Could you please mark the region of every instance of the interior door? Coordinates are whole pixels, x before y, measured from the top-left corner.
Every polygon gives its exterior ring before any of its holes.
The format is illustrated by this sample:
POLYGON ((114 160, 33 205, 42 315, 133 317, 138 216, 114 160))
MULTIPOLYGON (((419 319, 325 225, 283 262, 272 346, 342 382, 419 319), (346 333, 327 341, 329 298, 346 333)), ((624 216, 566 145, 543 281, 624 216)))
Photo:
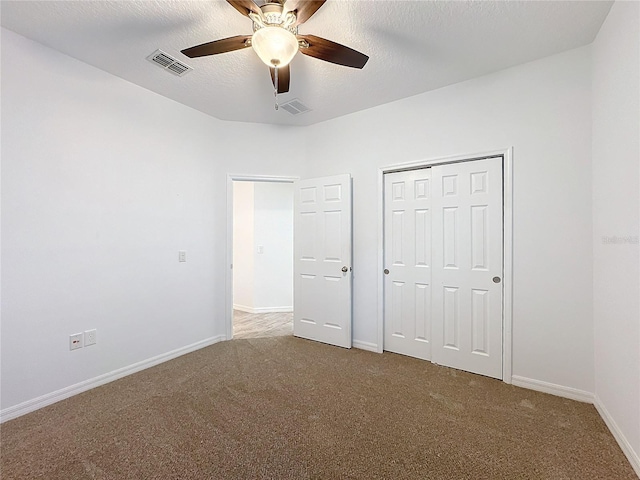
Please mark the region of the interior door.
POLYGON ((384 231, 384 263, 386 267, 384 273, 384 350, 407 355, 427 360, 431 359, 431 215, 430 183, 431 173, 429 168, 384 174, 384 202, 385 206, 384 231))
POLYGON ((432 360, 436 363, 496 378, 502 379, 502 351, 503 347, 502 302, 503 242, 502 157, 436 166, 432 167, 432 226, 433 230, 432 299, 433 325, 432 360))
POLYGON ((351 178, 349 174, 296 181, 294 207, 294 335, 300 337, 347 348, 351 348, 352 300, 352 205, 351 178))

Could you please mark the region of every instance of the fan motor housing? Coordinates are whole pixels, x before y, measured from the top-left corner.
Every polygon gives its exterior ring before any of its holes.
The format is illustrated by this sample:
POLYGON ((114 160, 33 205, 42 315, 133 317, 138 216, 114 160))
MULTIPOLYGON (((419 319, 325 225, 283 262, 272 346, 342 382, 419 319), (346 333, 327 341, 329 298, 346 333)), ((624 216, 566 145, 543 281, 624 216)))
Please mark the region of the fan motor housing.
POLYGON ((253 30, 254 32, 266 26, 281 26, 295 35, 298 35, 298 29, 294 21, 289 25, 283 25, 285 18, 283 15, 284 8, 283 3, 273 2, 269 2, 259 7, 262 13, 261 20, 263 20, 264 24, 257 22, 253 19, 253 30))

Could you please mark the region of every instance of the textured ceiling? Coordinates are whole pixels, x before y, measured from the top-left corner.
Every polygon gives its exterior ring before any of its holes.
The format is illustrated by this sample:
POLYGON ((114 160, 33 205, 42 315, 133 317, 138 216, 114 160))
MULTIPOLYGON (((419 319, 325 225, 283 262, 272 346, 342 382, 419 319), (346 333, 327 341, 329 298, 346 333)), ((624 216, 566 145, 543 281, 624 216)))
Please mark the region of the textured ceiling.
POLYGON ((169 98, 223 120, 298 125, 308 125, 452 84, 587 44, 593 41, 612 4, 608 1, 439 1, 329 0, 300 30, 301 34, 314 34, 351 47, 372 57, 363 70, 342 67, 298 54, 291 64, 291 91, 279 97, 280 104, 295 97, 313 110, 297 116, 274 108, 273 90, 268 71, 251 49, 191 60, 178 52, 184 48, 225 37, 251 33, 251 22, 223 0, 209 1, 2 1, 1 20, 4 27, 169 98), (174 76, 145 59, 158 48, 174 56, 195 69, 183 77, 174 76))

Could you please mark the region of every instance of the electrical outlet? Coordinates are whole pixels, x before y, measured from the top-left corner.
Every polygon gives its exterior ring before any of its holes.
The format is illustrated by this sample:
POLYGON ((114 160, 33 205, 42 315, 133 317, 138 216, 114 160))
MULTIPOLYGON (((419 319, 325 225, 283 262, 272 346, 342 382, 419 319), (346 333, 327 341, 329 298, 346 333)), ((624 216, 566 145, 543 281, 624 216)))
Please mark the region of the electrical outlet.
POLYGON ((69 340, 69 346, 70 350, 73 350, 78 349, 83 347, 83 334, 81 333, 78 333, 70 335, 69 340))
POLYGON ((93 330, 88 330, 84 332, 84 347, 96 344, 97 340, 97 330, 95 329, 91 329, 93 330))
POLYGON ((186 262, 186 251, 179 251, 179 262, 186 262))

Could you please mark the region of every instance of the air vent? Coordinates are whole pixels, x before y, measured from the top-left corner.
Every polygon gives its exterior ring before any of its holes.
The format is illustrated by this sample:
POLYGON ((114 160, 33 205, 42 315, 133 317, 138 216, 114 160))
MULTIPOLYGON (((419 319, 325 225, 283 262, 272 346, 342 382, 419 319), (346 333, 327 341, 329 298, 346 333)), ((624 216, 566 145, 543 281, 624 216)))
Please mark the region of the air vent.
POLYGON ((177 61, 175 61, 175 62, 167 66, 167 69, 178 75, 181 75, 191 70, 191 67, 177 61))
POLYGON ((282 108, 288 112, 293 115, 298 115, 312 110, 297 99, 294 99, 286 103, 279 105, 281 109, 282 108))
POLYGON ((193 68, 179 61, 168 54, 160 50, 157 50, 147 57, 148 60, 160 66, 166 70, 178 76, 182 76, 192 70, 193 68))

